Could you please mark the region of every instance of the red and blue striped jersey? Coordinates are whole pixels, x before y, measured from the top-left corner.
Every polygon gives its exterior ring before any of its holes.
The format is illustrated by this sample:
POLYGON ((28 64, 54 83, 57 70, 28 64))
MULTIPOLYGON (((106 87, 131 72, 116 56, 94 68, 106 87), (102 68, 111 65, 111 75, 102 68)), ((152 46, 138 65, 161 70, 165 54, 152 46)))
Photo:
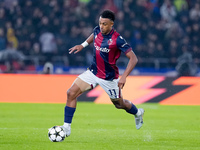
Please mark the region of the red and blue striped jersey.
POLYGON ((96 27, 95 27, 93 31, 94 35, 93 44, 94 44, 93 53, 93 61, 90 67, 89 68, 93 73, 95 75, 100 78, 107 80, 111 80, 116 79, 119 77, 119 71, 117 65, 116 67, 116 62, 119 57, 120 57, 121 53, 121 51, 125 53, 125 54, 132 50, 131 46, 126 42, 120 34, 113 29, 111 31, 108 35, 103 35, 100 31, 100 27, 98 26, 96 27))

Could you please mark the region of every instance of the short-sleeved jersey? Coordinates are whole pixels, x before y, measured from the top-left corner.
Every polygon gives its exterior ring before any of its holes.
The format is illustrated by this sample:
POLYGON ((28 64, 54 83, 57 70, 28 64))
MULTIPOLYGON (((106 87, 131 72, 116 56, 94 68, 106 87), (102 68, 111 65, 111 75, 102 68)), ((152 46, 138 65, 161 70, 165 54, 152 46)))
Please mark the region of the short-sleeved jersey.
POLYGON ((120 56, 123 51, 125 54, 132 50, 131 46, 126 42, 120 34, 113 29, 111 31, 108 35, 103 35, 100 31, 100 27, 98 26, 96 27, 95 27, 93 32, 94 34, 93 45, 94 43, 93 54, 93 61, 90 67, 89 68, 93 73, 95 75, 100 78, 107 80, 111 80, 116 79, 119 77, 119 73, 118 68, 116 65, 116 61, 120 56))

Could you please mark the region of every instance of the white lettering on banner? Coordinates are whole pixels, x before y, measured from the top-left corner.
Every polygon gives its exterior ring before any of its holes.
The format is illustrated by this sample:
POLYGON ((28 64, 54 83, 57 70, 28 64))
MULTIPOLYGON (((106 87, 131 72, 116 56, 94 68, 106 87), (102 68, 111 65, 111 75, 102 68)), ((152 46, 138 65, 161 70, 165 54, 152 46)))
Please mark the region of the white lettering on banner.
POLYGON ((109 53, 110 49, 106 48, 102 48, 96 45, 98 44, 94 43, 94 45, 96 49, 97 50, 103 52, 109 53))

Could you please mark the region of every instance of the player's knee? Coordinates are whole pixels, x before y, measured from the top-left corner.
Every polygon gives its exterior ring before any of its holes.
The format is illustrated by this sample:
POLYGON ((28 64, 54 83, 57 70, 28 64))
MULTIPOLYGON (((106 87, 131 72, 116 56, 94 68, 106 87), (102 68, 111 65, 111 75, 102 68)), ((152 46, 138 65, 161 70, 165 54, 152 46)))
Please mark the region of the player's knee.
POLYGON ((111 100, 117 109, 125 109, 125 105, 124 104, 123 99, 111 99, 111 100))
POLYGON ((122 109, 121 105, 117 104, 114 104, 115 108, 120 109, 122 109))
POLYGON ((75 92, 74 92, 70 89, 68 89, 67 92, 67 99, 74 99, 75 97, 75 92))
POLYGON ((118 109, 124 109, 123 104, 122 106, 119 102, 115 101, 117 102, 113 102, 114 106, 118 109))

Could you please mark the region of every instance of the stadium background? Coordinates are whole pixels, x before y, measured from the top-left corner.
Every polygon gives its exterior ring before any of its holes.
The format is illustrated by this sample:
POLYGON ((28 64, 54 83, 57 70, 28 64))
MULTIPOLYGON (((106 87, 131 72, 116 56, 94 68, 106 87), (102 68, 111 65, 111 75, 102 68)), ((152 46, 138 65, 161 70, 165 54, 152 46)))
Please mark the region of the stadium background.
MULTIPOLYGON (((168 0, 0 0, 0 149, 13 150, 37 150, 43 149, 53 150, 57 149, 84 150, 125 150, 130 149, 153 150, 157 149, 167 150, 171 149, 178 150, 199 150, 200 132, 199 120, 200 94, 200 79, 199 75, 200 59, 200 31, 200 0, 172 0, 172 5, 166 5, 168 0), (99 85, 94 89, 80 96, 73 122, 72 135, 63 142, 55 143, 50 142, 47 135, 48 129, 53 126, 63 124, 63 110, 66 99, 66 92, 77 75, 85 70, 91 60, 92 47, 90 45, 77 55, 69 55, 67 50, 71 47, 84 41, 98 23, 98 14, 104 9, 110 9, 115 12, 117 19, 114 27, 121 33, 132 46, 139 59, 137 66, 128 78, 123 91, 123 96, 145 110, 144 125, 141 130, 136 130, 134 117, 118 110, 112 105, 108 105, 108 97, 99 85)), ((122 74, 127 63, 127 59, 123 54, 117 63, 122 74)))
MULTIPOLYGON (((199 105, 198 92, 195 93, 193 99, 188 101, 187 95, 192 91, 198 90, 199 77, 183 78, 177 79, 181 76, 199 76, 200 58, 200 0, 106 0, 46 0, 42 1, 38 0, 4 0, 0 2, 0 72, 5 73, 28 74, 72 74, 72 76, 56 76, 52 77, 28 75, 1 75, 1 90, 3 94, 0 95, 1 102, 54 102, 65 103, 66 95, 64 94, 70 86, 77 74, 81 73, 89 66, 92 59, 92 45, 89 46, 76 55, 67 53, 69 48, 84 41, 91 33, 93 29, 98 23, 98 14, 105 9, 109 9, 116 13, 116 19, 114 27, 131 45, 139 60, 138 64, 131 74, 135 76, 134 79, 130 76, 123 92, 130 100, 137 104, 145 102, 158 102, 164 104, 199 105), (28 95, 35 95, 31 99, 27 100, 28 95), (27 86, 30 85, 34 90, 30 91, 27 86), (130 89, 136 91, 133 97, 130 89), (52 92, 55 90, 61 92, 60 94, 52 92), (42 89, 37 87, 43 83, 42 89), (9 92, 11 91, 16 94, 10 95, 9 92), (57 84, 56 89, 51 86, 57 84), (58 81, 58 83, 50 81, 52 80, 58 81), (43 89, 47 89, 45 93, 43 89), (21 85, 18 89, 18 85, 21 85)), ((104 100, 109 98, 97 87, 94 91, 86 93, 79 98, 80 101, 93 101, 97 103, 111 103, 104 100)), ((117 64, 120 69, 120 74, 122 74, 126 66, 128 60, 123 53, 117 64)))
MULTIPOLYGON (((114 27, 131 45, 139 59, 136 70, 133 74, 159 73, 176 76, 177 75, 176 68, 184 75, 198 75, 200 63, 200 17, 199 0, 173 0, 170 4, 170 0, 42 0, 0 0, 0 68, 1 72, 27 73, 41 73, 46 62, 51 62, 54 67, 54 73, 79 73, 83 70, 79 68, 74 69, 71 67, 86 67, 90 64, 92 57, 92 46, 89 46, 77 55, 69 55, 67 50, 71 47, 84 41, 92 31, 94 27, 98 24, 98 14, 105 9, 109 9, 115 12, 116 16, 116 21, 114 27), (185 68, 190 67, 191 71, 184 70, 179 66, 183 64, 187 66, 185 68), (11 54, 7 54, 6 50, 11 50, 11 54), (183 54, 187 56, 177 59, 183 54)), ((118 62, 118 66, 123 69, 127 65, 127 60, 123 54, 118 62)))

